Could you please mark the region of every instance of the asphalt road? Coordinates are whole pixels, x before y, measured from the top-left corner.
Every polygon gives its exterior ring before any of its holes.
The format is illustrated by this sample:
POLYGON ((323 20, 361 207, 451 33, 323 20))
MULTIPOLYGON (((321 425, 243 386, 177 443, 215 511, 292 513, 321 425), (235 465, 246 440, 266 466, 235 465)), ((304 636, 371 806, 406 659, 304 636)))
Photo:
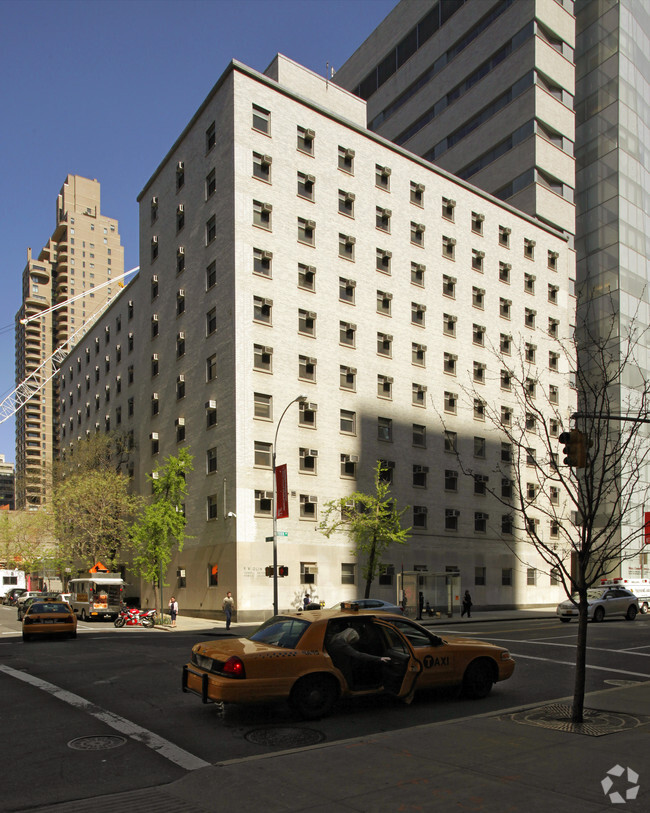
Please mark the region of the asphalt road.
MULTIPOLYGON (((329 718, 309 723, 297 719, 286 705, 251 707, 227 707, 222 715, 215 705, 204 706, 195 696, 180 692, 181 665, 188 660, 191 645, 207 635, 128 628, 117 630, 110 624, 80 624, 78 639, 22 642, 14 608, 0 607, 0 685, 3 752, 3 781, 0 790, 0 810, 23 811, 40 805, 168 783, 203 765, 324 741, 332 741, 454 718, 486 714, 571 696, 573 689, 576 624, 564 625, 552 619, 472 623, 435 629, 435 633, 476 637, 508 646, 518 664, 512 679, 496 686, 488 698, 478 701, 461 700, 452 692, 419 694, 409 707, 387 697, 341 702, 329 718)), ((587 692, 610 687, 616 682, 650 680, 649 614, 631 623, 613 618, 589 628, 587 692)), ((444 743, 432 742, 431 748, 444 748, 444 743)))

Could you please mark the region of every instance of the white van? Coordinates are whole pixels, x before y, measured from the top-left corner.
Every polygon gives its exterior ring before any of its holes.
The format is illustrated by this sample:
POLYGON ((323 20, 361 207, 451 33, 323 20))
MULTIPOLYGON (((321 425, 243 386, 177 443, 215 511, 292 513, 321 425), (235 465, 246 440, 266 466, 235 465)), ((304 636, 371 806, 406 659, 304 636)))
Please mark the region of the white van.
POLYGON ((105 619, 114 620, 119 615, 123 598, 124 581, 119 573, 98 573, 100 574, 74 579, 69 582, 68 590, 70 594, 69 602, 74 612, 83 621, 105 619))
POLYGON ((629 578, 618 577, 611 579, 601 579, 601 587, 618 586, 630 590, 637 598, 640 612, 644 614, 648 612, 650 605, 650 579, 642 578, 629 578))

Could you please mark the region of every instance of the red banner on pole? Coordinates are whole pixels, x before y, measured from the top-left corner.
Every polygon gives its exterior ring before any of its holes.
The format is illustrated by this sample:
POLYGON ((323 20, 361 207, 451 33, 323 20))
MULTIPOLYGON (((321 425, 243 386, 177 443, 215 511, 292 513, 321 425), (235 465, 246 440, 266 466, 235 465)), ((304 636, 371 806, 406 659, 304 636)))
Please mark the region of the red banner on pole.
POLYGON ((276 519, 289 518, 288 494, 287 483, 287 468, 286 463, 276 467, 275 473, 276 477, 277 510, 276 519))
POLYGON ((644 527, 644 541, 646 545, 650 544, 650 512, 644 512, 644 519, 645 520, 644 527))

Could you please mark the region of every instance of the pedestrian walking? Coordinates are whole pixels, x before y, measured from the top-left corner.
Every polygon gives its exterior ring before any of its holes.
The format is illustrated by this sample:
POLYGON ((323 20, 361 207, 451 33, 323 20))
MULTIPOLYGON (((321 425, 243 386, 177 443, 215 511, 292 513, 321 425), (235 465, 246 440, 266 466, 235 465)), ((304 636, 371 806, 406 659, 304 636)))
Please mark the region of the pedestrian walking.
POLYGON ((305 609, 306 610, 311 602, 310 594, 306 593, 303 600, 303 609, 305 609))
POLYGON ((170 599, 168 606, 171 618, 171 627, 176 627, 176 619, 178 614, 179 606, 177 601, 173 595, 170 599))
POLYGON ((233 599, 230 591, 228 591, 223 601, 222 609, 224 610, 226 622, 226 630, 230 629, 232 617, 232 613, 234 609, 234 599, 233 599))
POLYGON ((463 597, 462 603, 461 618, 467 613, 468 618, 471 618, 471 614, 472 600, 470 594, 468 590, 466 590, 463 597))

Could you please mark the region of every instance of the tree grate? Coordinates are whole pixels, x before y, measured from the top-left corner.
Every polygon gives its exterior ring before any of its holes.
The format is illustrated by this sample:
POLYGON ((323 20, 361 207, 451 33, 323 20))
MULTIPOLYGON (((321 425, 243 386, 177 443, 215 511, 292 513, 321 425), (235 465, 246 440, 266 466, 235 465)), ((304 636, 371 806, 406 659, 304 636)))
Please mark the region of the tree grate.
POLYGON ((583 723, 574 723, 571 719, 573 706, 565 704, 551 704, 544 706, 538 707, 506 716, 515 722, 550 729, 589 736, 602 736, 645 725, 650 724, 650 717, 584 708, 583 723))

